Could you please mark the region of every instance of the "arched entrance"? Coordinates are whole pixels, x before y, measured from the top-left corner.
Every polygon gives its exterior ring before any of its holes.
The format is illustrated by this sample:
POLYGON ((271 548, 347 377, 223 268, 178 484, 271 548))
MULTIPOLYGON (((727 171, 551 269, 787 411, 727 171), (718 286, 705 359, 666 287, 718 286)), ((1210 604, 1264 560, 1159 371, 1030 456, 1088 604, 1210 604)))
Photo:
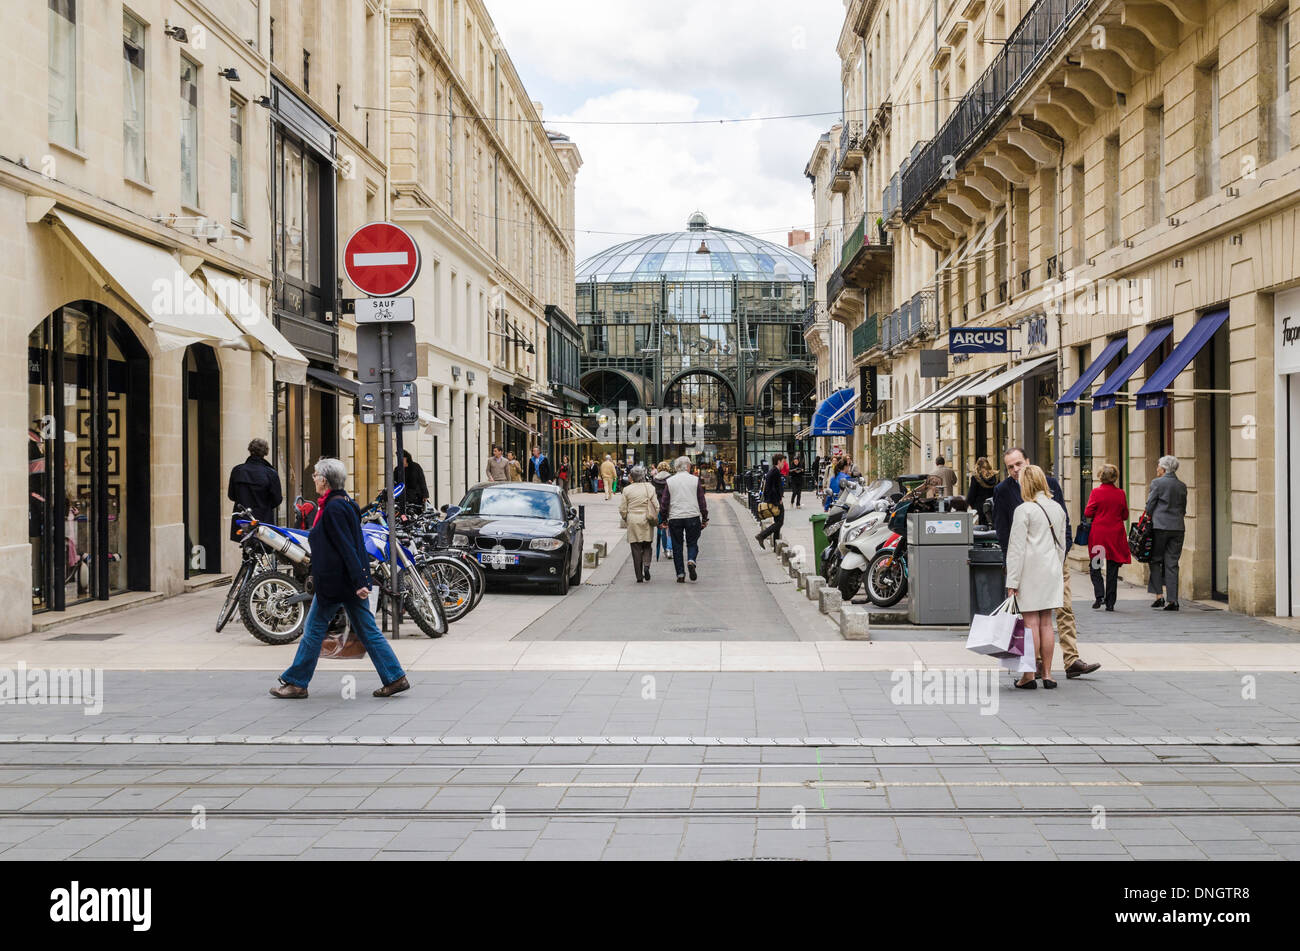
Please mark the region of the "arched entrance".
POLYGON ((206 344, 193 344, 185 351, 183 384, 184 404, 183 445, 184 470, 183 479, 185 542, 185 576, 219 572, 222 535, 220 505, 223 497, 220 460, 220 373, 215 352, 206 344))
POLYGON ((801 455, 806 465, 811 462, 810 450, 813 444, 811 439, 798 440, 795 435, 810 424, 817 405, 815 378, 811 373, 801 370, 788 369, 773 376, 762 389, 758 403, 756 422, 748 450, 753 456, 747 461, 750 466, 760 464, 777 452, 783 452, 791 459, 801 455))
POLYGON ((150 542, 149 361, 146 353, 124 322, 101 303, 80 300, 57 309, 30 333, 28 341, 28 378, 29 536, 32 546, 32 611, 63 610, 70 604, 132 590, 148 590, 150 577, 150 542))
POLYGON ((665 392, 664 407, 678 415, 687 427, 676 432, 670 423, 663 424, 661 436, 664 455, 671 456, 685 454, 702 463, 711 464, 720 459, 729 464, 738 465, 735 423, 736 399, 731 386, 720 376, 710 372, 699 371, 684 373, 671 382, 665 392), (688 431, 694 438, 690 443, 681 437, 688 431))

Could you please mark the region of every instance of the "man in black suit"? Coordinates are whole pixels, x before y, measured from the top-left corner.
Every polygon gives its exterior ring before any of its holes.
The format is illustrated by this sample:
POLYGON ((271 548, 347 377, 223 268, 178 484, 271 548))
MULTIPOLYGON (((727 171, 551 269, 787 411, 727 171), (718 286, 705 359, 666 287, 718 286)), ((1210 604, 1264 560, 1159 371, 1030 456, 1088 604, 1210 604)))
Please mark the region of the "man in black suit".
MULTIPOLYGON (((283 500, 280 479, 275 469, 266 459, 270 447, 265 439, 253 438, 248 445, 249 456, 245 462, 232 468, 228 484, 228 498, 251 512, 254 518, 261 522, 275 524, 276 510, 283 500)), ((235 526, 232 520, 231 529, 231 541, 239 541, 235 526)))
MULTIPOLYGON (((994 527, 1003 552, 1007 552, 1014 512, 1022 502, 1019 481, 1020 471, 1030 463, 1021 447, 1013 447, 1003 454, 1008 476, 993 489, 993 515, 994 527)), ((1064 585, 1064 603, 1056 612, 1055 623, 1068 679, 1097 671, 1101 665, 1097 663, 1085 663, 1079 656, 1077 649, 1077 631, 1072 604, 1070 585, 1070 573, 1067 561, 1063 563, 1064 585)), ((1067 557, 1072 538, 1069 516, 1060 484, 1054 477, 1048 475, 1047 480, 1052 497, 1066 513, 1066 536, 1065 541, 1067 557)))

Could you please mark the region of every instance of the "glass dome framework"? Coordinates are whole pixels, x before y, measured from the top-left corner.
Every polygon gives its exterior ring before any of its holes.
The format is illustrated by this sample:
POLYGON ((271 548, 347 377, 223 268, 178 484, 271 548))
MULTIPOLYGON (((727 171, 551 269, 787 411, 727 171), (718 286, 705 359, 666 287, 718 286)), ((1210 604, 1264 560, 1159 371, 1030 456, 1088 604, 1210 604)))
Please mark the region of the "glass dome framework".
MULTIPOLYGON (((707 394, 707 444, 694 451, 704 463, 722 459, 740 470, 766 460, 779 444, 787 453, 808 452, 793 436, 797 428, 788 419, 769 426, 772 394, 755 392, 755 384, 779 372, 815 374, 815 365, 802 333, 802 322, 814 297, 814 271, 810 263, 788 248, 728 229, 711 226, 703 213, 694 213, 684 231, 635 239, 598 253, 578 266, 577 311, 586 344, 581 360, 584 383, 609 393, 602 370, 614 370, 645 381, 646 408, 682 408, 682 386, 670 392, 671 384, 686 374, 712 374, 736 395, 725 403, 707 394), (767 402, 763 419, 755 423, 760 401, 767 402)), ((657 461, 681 447, 658 445, 609 447, 623 458, 629 450, 639 459, 657 461)))

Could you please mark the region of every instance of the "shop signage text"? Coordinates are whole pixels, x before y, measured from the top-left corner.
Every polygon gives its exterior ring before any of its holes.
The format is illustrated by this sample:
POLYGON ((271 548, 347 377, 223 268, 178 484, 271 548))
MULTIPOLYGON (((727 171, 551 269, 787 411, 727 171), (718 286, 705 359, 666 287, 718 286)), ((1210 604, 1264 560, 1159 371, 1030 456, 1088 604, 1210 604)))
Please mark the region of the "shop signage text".
POLYGON ((949 352, 954 354, 991 353, 1007 353, 1009 333, 1006 328, 983 328, 979 329, 951 328, 949 332, 949 352))

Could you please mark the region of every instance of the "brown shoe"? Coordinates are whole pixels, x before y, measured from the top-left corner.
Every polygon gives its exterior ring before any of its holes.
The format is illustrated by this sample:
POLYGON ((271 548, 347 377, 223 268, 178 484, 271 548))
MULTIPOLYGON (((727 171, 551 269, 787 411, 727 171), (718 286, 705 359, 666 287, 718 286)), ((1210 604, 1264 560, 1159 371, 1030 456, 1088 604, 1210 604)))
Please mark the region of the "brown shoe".
POLYGON ((282 699, 306 699, 308 696, 308 689, 291 684, 283 683, 279 687, 273 688, 269 691, 271 696, 282 699))
POLYGON ((1098 663, 1086 663, 1079 659, 1066 668, 1066 674, 1068 679, 1073 679, 1086 674, 1094 672, 1102 666, 1098 663))
POLYGON ((410 684, 406 677, 402 677, 392 682, 377 689, 373 692, 373 696, 379 698, 388 697, 401 692, 410 689, 410 684))

